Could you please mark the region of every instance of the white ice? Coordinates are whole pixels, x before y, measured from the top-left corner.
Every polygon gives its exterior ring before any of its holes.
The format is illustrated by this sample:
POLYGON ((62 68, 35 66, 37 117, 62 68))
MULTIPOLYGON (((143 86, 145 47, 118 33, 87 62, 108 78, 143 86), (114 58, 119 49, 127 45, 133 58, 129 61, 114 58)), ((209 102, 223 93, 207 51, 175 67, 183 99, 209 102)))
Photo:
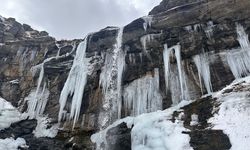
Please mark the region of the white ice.
POLYGON ((114 46, 114 50, 111 52, 106 52, 105 61, 102 71, 100 75, 100 79, 99 83, 102 88, 103 96, 103 106, 102 106, 104 110, 103 115, 109 118, 110 119, 103 119, 103 117, 100 118, 100 124, 102 124, 102 126, 107 123, 115 119, 121 118, 121 110, 122 105, 121 101, 122 93, 122 78, 125 67, 125 53, 122 48, 123 34, 123 27, 118 29, 117 30, 116 44, 114 46))
POLYGON ((135 80, 124 88, 123 98, 125 110, 126 115, 136 116, 141 114, 144 113, 152 112, 163 109, 162 108, 162 97, 160 93, 160 89, 159 84, 160 86, 159 79, 159 70, 155 68, 154 73, 150 74, 148 74, 145 76, 136 80, 135 80))
POLYGON ((210 70, 209 61, 209 56, 208 54, 203 52, 203 53, 194 56, 193 59, 197 68, 199 77, 201 92, 202 90, 202 94, 204 94, 203 91, 202 86, 203 88, 202 84, 202 80, 203 81, 207 92, 207 94, 211 94, 213 91, 212 87, 210 70))
POLYGON ((68 99, 68 97, 72 97, 71 107, 70 112, 70 119, 73 119, 73 129, 75 125, 79 118, 82 101, 85 86, 87 82, 88 68, 89 61, 86 57, 85 54, 87 47, 88 40, 88 36, 83 40, 85 41, 81 42, 77 48, 76 55, 74 59, 73 64, 70 71, 67 79, 61 92, 59 102, 60 103, 59 118, 58 120, 61 121, 64 113, 65 111, 65 106, 68 99))

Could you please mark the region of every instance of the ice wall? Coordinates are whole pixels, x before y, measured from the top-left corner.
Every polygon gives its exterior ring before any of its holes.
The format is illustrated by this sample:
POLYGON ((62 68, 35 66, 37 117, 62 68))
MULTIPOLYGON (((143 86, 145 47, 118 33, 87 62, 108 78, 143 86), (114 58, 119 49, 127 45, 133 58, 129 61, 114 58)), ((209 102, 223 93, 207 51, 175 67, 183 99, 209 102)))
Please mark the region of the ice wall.
POLYGON ((73 64, 70 71, 67 79, 61 92, 59 101, 60 105, 59 116, 59 121, 61 121, 64 116, 62 115, 66 114, 65 106, 67 101, 69 97, 72 98, 71 106, 70 111, 70 119, 73 119, 73 128, 78 120, 80 113, 80 112, 84 90, 86 83, 87 83, 88 67, 89 60, 85 57, 85 53, 87 48, 88 36, 79 44, 77 48, 76 55, 74 59, 73 64))
POLYGON ((162 97, 160 93, 159 82, 159 72, 158 68, 156 68, 153 74, 149 74, 141 78, 136 80, 131 83, 126 87, 125 87, 123 96, 124 106, 125 111, 126 115, 135 116, 137 116, 144 113, 152 112, 163 109, 162 108, 162 97))
POLYGON ((123 72, 125 68, 125 53, 122 48, 122 46, 123 28, 119 28, 117 31, 116 43, 114 46, 114 50, 111 52, 107 52, 105 58, 105 62, 100 75, 100 79, 99 83, 102 88, 103 96, 103 106, 104 112, 99 116, 101 116, 99 120, 99 121, 102 127, 106 124, 110 124, 113 121, 117 119, 121 118, 121 109, 122 105, 121 101, 122 97, 122 78, 123 72), (104 116, 107 119, 103 119, 104 116))
POLYGON ((242 25, 238 24, 236 24, 237 36, 238 36, 237 39, 240 45, 240 47, 239 49, 235 49, 228 52, 227 51, 227 56, 226 56, 228 64, 232 72, 236 79, 244 76, 249 75, 250 71, 250 46, 248 36, 245 31, 242 25))

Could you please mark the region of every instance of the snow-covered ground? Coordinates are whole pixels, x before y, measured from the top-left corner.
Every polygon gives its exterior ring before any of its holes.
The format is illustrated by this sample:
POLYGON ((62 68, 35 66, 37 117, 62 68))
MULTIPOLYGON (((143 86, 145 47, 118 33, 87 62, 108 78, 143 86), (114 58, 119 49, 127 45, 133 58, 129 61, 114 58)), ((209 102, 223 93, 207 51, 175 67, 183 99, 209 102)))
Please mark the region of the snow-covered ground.
POLYGON ((25 139, 21 138, 17 138, 16 140, 12 138, 8 138, 4 139, 0 139, 0 150, 17 150, 19 148, 27 148, 28 146, 27 147, 25 139))
POLYGON ((213 96, 218 98, 218 100, 221 104, 218 109, 213 110, 218 112, 219 113, 215 113, 214 117, 209 120, 209 122, 213 125, 214 125, 213 129, 219 129, 223 130, 223 132, 229 136, 230 141, 232 145, 231 150, 246 150, 250 148, 250 77, 246 77, 235 81, 235 82, 225 88, 213 96), (234 91, 227 93, 222 94, 225 91, 230 89, 234 89, 234 91))
POLYGON ((22 116, 20 112, 8 102, 2 98, 0 96, 0 130, 4 129, 10 126, 12 122, 13 123, 19 121, 22 119, 22 116))

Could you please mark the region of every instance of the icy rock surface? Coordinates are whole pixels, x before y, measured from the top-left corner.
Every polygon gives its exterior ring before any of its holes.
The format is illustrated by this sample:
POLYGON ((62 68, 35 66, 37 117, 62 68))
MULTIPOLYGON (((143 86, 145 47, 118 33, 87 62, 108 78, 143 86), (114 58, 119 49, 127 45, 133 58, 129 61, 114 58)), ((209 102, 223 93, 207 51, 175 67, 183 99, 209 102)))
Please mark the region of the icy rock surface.
POLYGON ((219 112, 214 114, 216 115, 208 121, 213 125, 213 129, 222 129, 224 133, 228 135, 231 143, 232 145, 231 150, 245 150, 249 148, 250 146, 250 111, 250 99, 249 95, 250 77, 248 77, 241 79, 237 80, 229 86, 225 88, 220 92, 218 92, 215 96, 221 104, 218 109, 213 110, 219 112), (233 89, 240 89, 240 91, 234 92, 233 89), (232 90, 233 91, 229 93, 225 92, 230 90, 231 91, 232 90))
POLYGON ((154 149, 164 150, 168 149, 175 150, 192 150, 189 144, 190 137, 186 134, 181 133, 184 131, 189 131, 183 127, 183 122, 177 119, 174 123, 171 120, 173 112, 189 103, 186 101, 184 101, 179 104, 163 111, 159 111, 151 113, 145 114, 140 115, 136 117, 129 117, 119 120, 115 122, 104 130, 103 130, 98 133, 94 134, 91 138, 92 142, 96 143, 97 147, 97 150, 108 150, 109 148, 108 142, 106 140, 106 134, 108 130, 114 127, 123 122, 127 123, 128 128, 131 128, 133 124, 133 127, 131 133, 132 143, 132 147, 131 145, 132 150, 156 150, 154 149))
POLYGON ((13 123, 19 121, 22 119, 21 113, 8 102, 0 97, 0 130, 4 129, 10 126, 12 122, 13 123))

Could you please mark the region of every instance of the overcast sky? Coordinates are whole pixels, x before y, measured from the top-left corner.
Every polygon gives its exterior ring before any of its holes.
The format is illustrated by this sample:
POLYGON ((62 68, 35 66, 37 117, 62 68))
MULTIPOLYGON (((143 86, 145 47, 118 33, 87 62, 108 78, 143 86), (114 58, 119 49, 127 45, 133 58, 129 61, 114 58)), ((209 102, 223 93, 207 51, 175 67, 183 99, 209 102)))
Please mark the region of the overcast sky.
POLYGON ((86 34, 90 32, 97 31, 107 26, 122 26, 127 24, 137 18, 143 16, 147 15, 150 10, 155 6, 159 4, 161 0, 1 0, 0 14, 4 17, 14 17, 17 21, 31 25, 35 29, 41 30, 45 30, 58 39, 64 39, 83 38, 86 34))

